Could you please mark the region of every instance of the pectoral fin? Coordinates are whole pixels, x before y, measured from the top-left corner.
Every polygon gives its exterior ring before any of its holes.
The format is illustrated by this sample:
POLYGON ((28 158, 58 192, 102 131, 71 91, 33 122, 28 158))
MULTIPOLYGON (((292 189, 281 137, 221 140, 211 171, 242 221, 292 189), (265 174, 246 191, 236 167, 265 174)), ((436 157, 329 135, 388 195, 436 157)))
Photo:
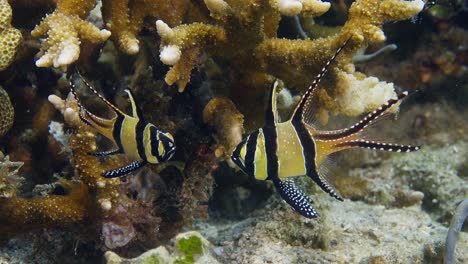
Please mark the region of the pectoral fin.
POLYGON ((90 155, 98 157, 102 157, 112 155, 123 153, 124 152, 119 149, 116 149, 107 151, 99 152, 93 152, 87 153, 90 155))
POLYGON ((303 216, 307 218, 314 218, 318 216, 318 214, 312 206, 312 200, 297 186, 293 180, 281 180, 277 178, 272 178, 273 182, 277 190, 281 196, 292 208, 303 216))

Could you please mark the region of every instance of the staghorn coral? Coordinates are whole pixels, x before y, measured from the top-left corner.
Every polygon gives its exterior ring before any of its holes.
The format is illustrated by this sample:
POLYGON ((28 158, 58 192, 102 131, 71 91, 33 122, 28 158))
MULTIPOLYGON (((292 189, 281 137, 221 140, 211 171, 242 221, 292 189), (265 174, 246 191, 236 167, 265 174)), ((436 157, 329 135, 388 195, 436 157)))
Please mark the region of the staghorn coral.
POLYGON ((50 96, 49 100, 61 111, 68 124, 74 128, 74 132, 70 136, 70 146, 72 150, 72 161, 75 165, 77 178, 78 181, 62 180, 60 185, 67 190, 67 195, 49 195, 42 197, 25 198, 14 195, 8 198, 2 198, 0 205, 0 233, 7 235, 26 230, 43 227, 64 226, 72 224, 81 223, 87 219, 98 219, 111 212, 113 203, 118 202, 117 197, 119 196, 115 188, 119 181, 102 179, 100 175, 103 166, 98 160, 88 154, 89 150, 96 148, 94 134, 86 130, 84 124, 80 123, 77 113, 77 105, 75 99, 71 96, 65 101, 55 96, 50 96))
POLYGON ((12 126, 14 121, 14 110, 11 102, 7 92, 0 86, 0 138, 4 136, 12 126))
POLYGON ((35 62, 38 67, 48 67, 52 66, 64 68, 77 60, 80 54, 80 45, 83 39, 94 43, 102 43, 110 37, 122 51, 128 54, 136 54, 139 50, 139 41, 136 35, 141 31, 145 17, 151 17, 163 19, 173 26, 180 25, 186 15, 190 21, 202 21, 207 20, 200 9, 187 0, 160 0, 156 1, 142 0, 59 0, 55 11, 44 19, 31 33, 35 37, 40 37, 46 34, 48 35, 42 46, 39 55, 42 57, 35 62), (106 29, 99 30, 96 26, 85 20, 98 2, 97 11, 101 10, 106 29), (186 11, 190 9, 190 14, 186 11))
POLYGON ((188 8, 190 8, 191 12, 195 11, 193 6, 189 7, 189 1, 185 0, 159 0, 155 1, 143 0, 103 0, 103 16, 106 23, 106 27, 112 32, 112 38, 116 43, 120 50, 129 54, 136 54, 139 50, 139 43, 137 36, 143 25, 143 21, 145 17, 156 17, 164 20, 171 25, 180 25, 188 8))
POLYGON ((90 22, 84 20, 97 2, 94 0, 58 0, 57 7, 53 13, 46 16, 40 24, 35 27, 31 34, 34 37, 41 37, 47 34, 47 37, 42 44, 39 54, 40 58, 36 62, 37 67, 49 67, 51 66, 65 68, 70 64, 76 61, 80 54, 80 48, 81 40, 86 40, 95 43, 101 43, 108 39, 111 34, 107 29, 100 30, 90 22))
MULTIPOLYGON (((165 79, 168 84, 176 84, 182 92, 189 80, 190 72, 199 62, 199 57, 204 53, 228 61, 234 80, 230 85, 233 98, 242 97, 246 106, 240 106, 242 112, 252 106, 254 101, 244 100, 245 97, 256 98, 272 80, 271 75, 301 90, 305 89, 327 60, 339 46, 352 36, 351 40, 331 71, 331 76, 323 86, 326 93, 320 96, 321 104, 327 110, 344 114, 355 115, 371 109, 377 104, 381 104, 394 95, 385 84, 374 93, 385 94, 377 101, 367 106, 365 101, 357 102, 365 106, 350 112, 339 108, 345 104, 326 103, 326 98, 340 98, 353 90, 362 91, 355 87, 359 82, 350 81, 351 77, 342 74, 354 74, 353 55, 368 44, 381 43, 386 39, 381 27, 384 23, 391 20, 403 20, 413 16, 422 10, 424 2, 420 0, 409 1, 395 0, 360 0, 353 3, 349 11, 349 19, 337 34, 329 37, 312 40, 292 40, 276 38, 276 32, 280 19, 280 14, 289 15, 297 12, 289 13, 278 7, 282 3, 298 4, 298 1, 204 1, 216 23, 212 24, 196 23, 183 25, 172 28, 162 21, 156 21, 156 27, 161 38, 160 57, 162 62, 172 66, 165 79), (340 78, 347 80, 347 87, 339 90, 333 88, 340 78)), ((301 9, 301 15, 318 16, 327 10, 330 5, 323 4, 321 9, 312 5, 311 10, 301 9)))
POLYGON ((16 53, 17 49, 19 45, 22 40, 22 36, 20 31, 15 28, 11 27, 12 14, 12 10, 7 0, 1 0, 0 3, 0 71, 6 69, 12 62, 16 53))

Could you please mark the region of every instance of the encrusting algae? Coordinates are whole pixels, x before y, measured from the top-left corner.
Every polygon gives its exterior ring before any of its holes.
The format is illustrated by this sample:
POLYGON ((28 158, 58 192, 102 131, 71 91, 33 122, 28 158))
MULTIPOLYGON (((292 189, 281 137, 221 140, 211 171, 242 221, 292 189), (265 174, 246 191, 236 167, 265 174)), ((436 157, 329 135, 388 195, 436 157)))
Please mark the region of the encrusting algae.
POLYGON ((21 32, 17 29, 11 26, 12 14, 12 10, 7 0, 0 0, 0 71, 6 69, 13 61, 18 47, 22 40, 22 36, 21 32))

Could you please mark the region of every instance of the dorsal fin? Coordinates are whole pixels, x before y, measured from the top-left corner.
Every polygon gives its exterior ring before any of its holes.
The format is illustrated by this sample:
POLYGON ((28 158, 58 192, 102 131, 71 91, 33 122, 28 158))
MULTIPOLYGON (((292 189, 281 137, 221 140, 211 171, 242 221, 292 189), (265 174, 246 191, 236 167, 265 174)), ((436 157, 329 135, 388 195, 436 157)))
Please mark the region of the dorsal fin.
POLYGON ((336 58, 346 45, 351 38, 348 38, 336 51, 332 57, 328 60, 320 72, 309 87, 307 91, 305 92, 300 101, 296 107, 291 117, 291 119, 301 120, 304 118, 304 114, 310 106, 310 102, 312 101, 312 96, 315 89, 325 74, 328 70, 330 65, 333 63, 336 58))
POLYGON ((266 125, 273 125, 277 123, 278 123, 276 94, 276 90, 278 85, 279 85, 279 81, 280 80, 276 79, 271 86, 270 90, 269 99, 267 106, 265 121, 266 125))
POLYGON ((141 120, 144 120, 143 114, 141 109, 139 107, 134 97, 133 93, 130 89, 126 88, 124 91, 128 94, 130 102, 131 102, 132 112, 132 116, 141 120))
POLYGON ((87 125, 92 127, 92 125, 89 120, 87 120, 83 113, 87 113, 88 112, 81 103, 81 102, 78 97, 76 91, 76 87, 71 79, 70 78, 69 84, 71 89, 70 90, 73 95, 74 96, 77 103, 79 109, 78 113, 81 120, 87 125))
POLYGON ((96 91, 83 77, 79 71, 76 71, 78 74, 80 78, 87 87, 95 94, 105 103, 114 110, 117 114, 124 115, 126 114, 123 112, 118 108, 111 103, 105 98, 96 91))

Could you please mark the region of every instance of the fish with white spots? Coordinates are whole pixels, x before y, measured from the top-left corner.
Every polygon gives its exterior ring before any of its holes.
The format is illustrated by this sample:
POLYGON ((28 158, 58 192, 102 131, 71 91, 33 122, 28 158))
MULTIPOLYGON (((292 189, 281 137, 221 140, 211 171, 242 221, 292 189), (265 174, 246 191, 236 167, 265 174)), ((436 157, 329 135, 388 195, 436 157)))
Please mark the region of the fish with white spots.
POLYGON ((331 64, 346 45, 347 40, 335 53, 323 68, 301 99, 289 120, 282 122, 278 122, 276 102, 276 92, 278 81, 274 82, 270 91, 268 108, 266 112, 266 123, 264 127, 256 130, 239 143, 231 157, 232 161, 247 174, 259 180, 271 180, 282 198, 296 211, 307 218, 313 218, 319 215, 311 205, 312 201, 304 192, 297 187, 291 177, 305 175, 311 178, 324 191, 338 200, 343 200, 336 190, 326 180, 320 173, 319 169, 328 155, 346 149, 355 147, 394 152, 410 152, 418 150, 419 146, 414 146, 386 143, 367 140, 363 138, 363 130, 376 121, 386 113, 393 106, 409 95, 409 92, 404 92, 398 95, 396 99, 391 99, 357 123, 349 128, 338 130, 318 130, 312 123, 311 101, 314 95, 315 89, 331 64))

